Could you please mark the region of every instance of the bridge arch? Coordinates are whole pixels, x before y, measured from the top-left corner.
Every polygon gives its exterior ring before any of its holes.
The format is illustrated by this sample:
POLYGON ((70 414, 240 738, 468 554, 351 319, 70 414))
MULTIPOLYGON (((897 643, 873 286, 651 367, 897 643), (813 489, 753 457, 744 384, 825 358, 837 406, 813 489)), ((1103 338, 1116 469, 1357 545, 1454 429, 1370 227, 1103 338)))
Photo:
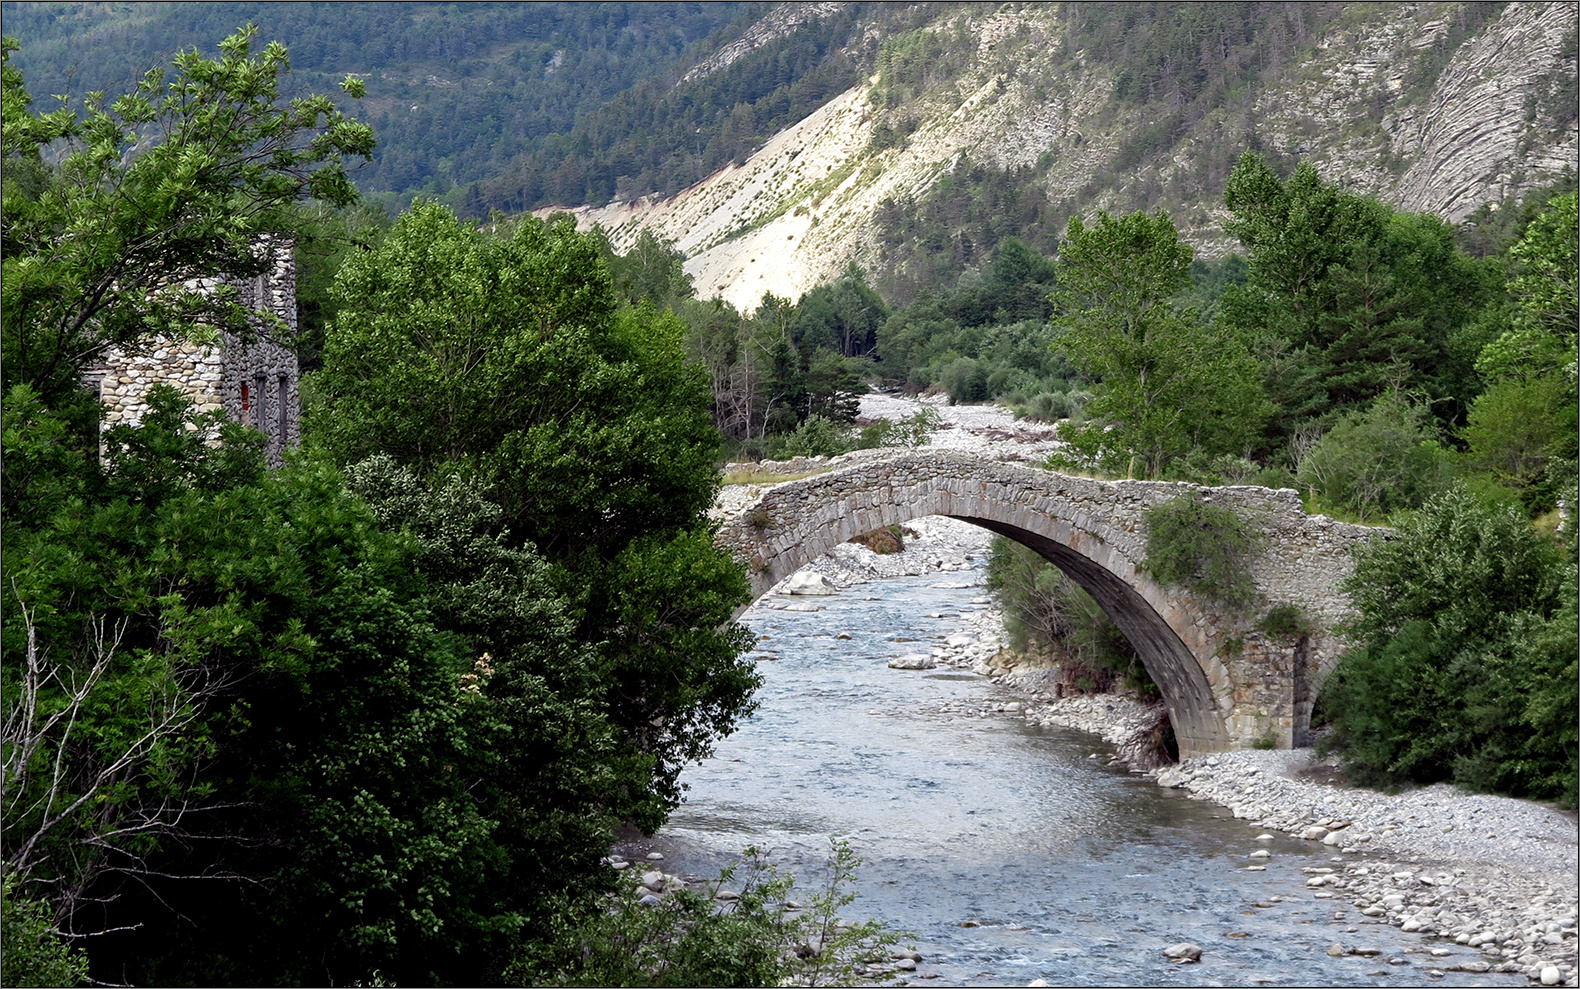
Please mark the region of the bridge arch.
POLYGON ((1090 593, 1131 642, 1163 695, 1183 757, 1271 741, 1287 748, 1306 731, 1316 687, 1335 662, 1341 644, 1328 629, 1350 609, 1336 585, 1350 572, 1349 546, 1377 531, 1304 514, 1297 492, 1253 487, 1200 488, 1187 484, 1129 481, 1105 482, 957 453, 899 453, 777 486, 719 529, 718 542, 734 551, 751 575, 754 601, 786 577, 855 534, 927 515, 945 515, 969 522, 1026 545, 1056 565, 1090 593), (1247 608, 1230 608, 1179 587, 1161 585, 1143 570, 1147 508, 1186 492, 1233 506, 1263 538, 1251 568, 1260 600, 1247 608), (1268 606, 1295 603, 1314 624, 1314 633, 1298 642, 1276 642, 1258 627, 1268 606))

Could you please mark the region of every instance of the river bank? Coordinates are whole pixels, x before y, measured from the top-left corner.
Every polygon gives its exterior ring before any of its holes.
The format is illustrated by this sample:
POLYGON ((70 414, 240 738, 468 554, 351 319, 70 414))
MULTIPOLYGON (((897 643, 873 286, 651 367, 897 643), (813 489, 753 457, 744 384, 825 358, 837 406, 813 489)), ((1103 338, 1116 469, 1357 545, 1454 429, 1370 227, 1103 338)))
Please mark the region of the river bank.
MULTIPOLYGON (((1391 795, 1345 785, 1332 761, 1316 759, 1311 750, 1224 752, 1149 771, 1162 786, 1214 804, 1247 824, 1244 870, 1263 871, 1272 853, 1265 846, 1277 832, 1332 849, 1328 865, 1305 867, 1307 895, 1312 901, 1332 901, 1334 920, 1353 919, 1327 949, 1330 956, 1371 957, 1363 925, 1380 923, 1442 941, 1423 940, 1430 979, 1447 971, 1517 973, 1544 985, 1576 985, 1576 827, 1574 817, 1531 802, 1471 794, 1440 785, 1391 795)), ((897 669, 951 666, 990 678, 1004 693, 992 703, 958 702, 947 713, 981 716, 1010 715, 1039 725, 1075 728, 1100 737, 1112 748, 1107 759, 1117 764, 1157 722, 1157 707, 1118 695, 1057 697, 1048 671, 1007 666, 1001 616, 983 591, 958 613, 959 626, 941 633, 928 652, 898 658, 897 669)), ((806 568, 826 578, 826 589, 857 595, 863 583, 898 576, 937 575, 937 586, 972 587, 991 538, 981 529, 949 519, 930 518, 908 522, 905 552, 879 556, 862 546, 846 544, 806 568)), ((977 411, 950 436, 958 445, 994 455, 1023 457, 1028 441, 1006 443, 991 434, 1010 431, 990 417, 1006 410, 977 411)), ((778 598, 798 610, 816 609, 815 596, 778 598)))
MULTIPOLYGON (((1334 758, 1320 758, 1311 750, 1247 750, 1194 758, 1175 765, 1144 770, 1162 785, 1217 804, 1248 825, 1245 869, 1262 870, 1270 854, 1256 845, 1276 831, 1333 849, 1330 866, 1308 868, 1310 897, 1352 907, 1360 917, 1479 950, 1479 957, 1444 962, 1427 973, 1447 971, 1519 973, 1542 985, 1577 985, 1577 831, 1574 816, 1528 801, 1464 792, 1443 784, 1392 794, 1345 785, 1334 758)), ((1011 715, 1041 725, 1074 728, 1097 736, 1114 749, 1108 760, 1120 765, 1157 723, 1158 706, 1119 694, 1054 697, 1049 669, 1006 667, 1001 614, 985 596, 960 613, 960 625, 930 651, 933 661, 988 677, 1013 696, 979 713, 1011 715)), ((1360 927, 1351 924, 1328 953, 1365 956, 1368 950, 1360 927)), ((845 571, 861 570, 859 553, 845 571)))

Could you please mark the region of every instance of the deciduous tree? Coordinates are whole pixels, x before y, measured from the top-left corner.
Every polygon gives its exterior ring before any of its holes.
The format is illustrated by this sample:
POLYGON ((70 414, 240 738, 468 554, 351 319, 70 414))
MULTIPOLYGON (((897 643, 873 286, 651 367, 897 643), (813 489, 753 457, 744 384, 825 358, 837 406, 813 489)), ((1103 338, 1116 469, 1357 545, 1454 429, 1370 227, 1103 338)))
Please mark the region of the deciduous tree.
MULTIPOLYGON (((189 333, 197 322, 244 331, 249 315, 230 294, 198 291, 188 280, 224 273, 242 276, 260 271, 267 259, 255 249, 259 233, 290 231, 287 207, 307 197, 342 206, 357 198, 346 171, 349 160, 370 155, 374 142, 370 127, 346 117, 328 96, 307 96, 281 102, 279 79, 290 65, 285 47, 275 42, 256 55, 250 26, 220 43, 221 57, 209 60, 193 49, 176 55, 173 74, 151 69, 135 91, 106 104, 102 94, 91 94, 78 109, 65 104, 45 114, 35 113, 20 73, 8 64, 4 70, 3 338, 4 383, 27 383, 51 402, 77 387, 80 369, 112 344, 128 345, 156 330, 189 333), (59 163, 46 166, 41 154, 48 146, 59 163)), ((348 78, 342 86, 350 97, 361 96, 361 82, 348 78)), ((6 57, 18 43, 5 40, 6 57)))
POLYGON ((1171 219, 1137 212, 1117 219, 1102 212, 1092 227, 1073 218, 1059 257, 1056 328, 1063 331, 1056 344, 1088 377, 1100 379, 1096 397, 1085 407, 1087 422, 1067 429, 1064 437, 1082 460, 1107 470, 1149 477, 1160 476, 1172 460, 1198 449, 1208 453, 1240 452, 1257 433, 1267 412, 1254 361, 1236 336, 1204 326, 1192 310, 1176 311, 1171 300, 1188 285, 1191 249, 1181 242, 1171 219))
POLYGON ((342 309, 328 336, 324 371, 315 379, 323 401, 307 419, 315 441, 345 465, 386 454, 431 485, 451 476, 467 478, 500 510, 495 531, 513 547, 535 547, 555 566, 557 586, 573 601, 578 640, 590 644, 605 700, 627 746, 619 805, 644 827, 655 828, 679 796, 677 777, 682 764, 698 757, 747 710, 756 677, 741 659, 746 633, 730 619, 748 593, 739 565, 711 545, 705 516, 718 482, 715 460, 720 445, 703 370, 685 361, 678 319, 647 306, 621 308, 596 242, 564 222, 549 225, 529 217, 501 236, 463 226, 445 207, 419 205, 399 220, 381 247, 348 260, 337 286, 342 309))

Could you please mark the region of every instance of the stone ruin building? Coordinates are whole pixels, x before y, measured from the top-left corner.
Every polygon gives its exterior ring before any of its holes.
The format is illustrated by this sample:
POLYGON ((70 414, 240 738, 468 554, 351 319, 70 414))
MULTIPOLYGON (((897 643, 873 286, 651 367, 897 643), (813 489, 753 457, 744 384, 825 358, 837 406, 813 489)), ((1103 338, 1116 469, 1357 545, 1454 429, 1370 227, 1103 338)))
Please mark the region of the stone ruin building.
MULTIPOLYGON (((163 336, 148 339, 141 347, 108 350, 103 361, 85 375, 85 386, 96 392, 105 406, 103 429, 122 423, 138 426, 148 411, 146 392, 157 383, 170 384, 191 398, 198 412, 224 411, 234 421, 251 427, 266 435, 266 457, 271 466, 281 466, 285 449, 299 446, 299 367, 294 351, 272 339, 278 331, 262 318, 253 318, 254 339, 245 342, 226 332, 211 346, 163 336)), ((270 264, 261 275, 241 277, 224 276, 198 281, 196 288, 224 284, 237 288, 240 303, 252 310, 271 313, 283 323, 290 338, 297 329, 295 277, 292 243, 268 237, 260 245, 270 256, 270 264)))

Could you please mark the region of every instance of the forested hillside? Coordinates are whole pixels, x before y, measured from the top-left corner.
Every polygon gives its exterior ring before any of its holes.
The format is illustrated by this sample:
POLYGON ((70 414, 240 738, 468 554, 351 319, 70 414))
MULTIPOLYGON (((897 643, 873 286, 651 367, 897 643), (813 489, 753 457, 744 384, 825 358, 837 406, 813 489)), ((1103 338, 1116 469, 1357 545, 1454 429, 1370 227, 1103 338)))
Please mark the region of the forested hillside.
POLYGON ((677 243, 700 287, 744 308, 766 291, 794 299, 857 262, 891 304, 946 286, 963 271, 985 267, 997 242, 1015 235, 1051 252, 1069 219, 1096 210, 1165 209, 1191 243, 1213 257, 1234 249, 1219 206, 1227 177, 1242 150, 1258 150, 1282 173, 1305 159, 1350 189, 1377 195, 1399 209, 1433 211, 1456 223, 1489 202, 1500 208, 1573 167, 1577 144, 1573 96, 1576 10, 1559 4, 1294 5, 1072 4, 948 8, 914 30, 883 37, 870 75, 797 125, 777 135, 754 157, 672 198, 579 209, 579 219, 604 226, 622 249, 646 228, 677 243))
MULTIPOLYGON (((439 196, 459 186, 517 173, 526 157, 545 154, 560 164, 569 155, 562 142, 586 115, 599 113, 611 99, 650 83, 667 90, 698 51, 732 40, 752 18, 751 5, 739 3, 602 4, 170 3, 21 3, 4 4, 5 32, 23 43, 15 61, 41 94, 128 91, 149 67, 165 63, 180 48, 204 48, 248 22, 259 26, 261 36, 289 43, 295 87, 323 91, 351 73, 368 81, 362 116, 378 130, 380 145, 371 162, 356 173, 364 192, 391 206, 405 205, 415 195, 439 196)), ((518 210, 539 203, 540 195, 522 202, 516 185, 517 202, 490 204, 518 210)), ((586 183, 576 186, 575 202, 585 198, 586 183)))
POLYGON ((1191 242, 1216 254, 1230 247, 1216 207, 1239 152, 1259 150, 1279 169, 1308 158, 1348 185, 1409 209, 1434 209, 1457 221, 1486 202, 1503 203, 1558 174, 1576 156, 1575 11, 1559 3, 1306 4, 1262 2, 1205 4, 1089 3, 520 4, 5 3, 6 31, 22 43, 15 60, 42 93, 117 91, 179 47, 204 46, 248 20, 289 44, 299 85, 324 89, 351 72, 367 82, 363 115, 379 132, 379 149, 356 177, 366 196, 394 211, 418 195, 438 198, 466 216, 662 199, 590 213, 625 251, 645 227, 680 244, 705 295, 721 291, 738 306, 755 304, 764 290, 794 298, 858 261, 887 300, 901 302, 987 264, 997 242, 1013 234, 1050 253, 1068 218, 1095 209, 1167 208, 1191 242))

